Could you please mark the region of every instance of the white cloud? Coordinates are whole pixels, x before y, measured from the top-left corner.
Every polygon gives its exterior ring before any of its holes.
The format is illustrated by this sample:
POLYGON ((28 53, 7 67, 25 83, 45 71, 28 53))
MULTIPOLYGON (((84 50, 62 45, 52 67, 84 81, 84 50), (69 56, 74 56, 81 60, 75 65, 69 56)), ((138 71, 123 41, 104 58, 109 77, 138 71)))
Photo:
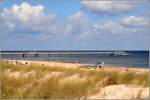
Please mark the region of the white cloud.
POLYGON ((84 15, 82 12, 76 12, 76 13, 70 16, 69 15, 69 20, 75 22, 81 21, 83 19, 84 15))
POLYGON ((3 13, 2 11, 2 17, 9 18, 10 18, 10 14, 12 18, 17 17, 20 21, 25 22, 31 20, 30 17, 31 18, 31 17, 35 19, 31 19, 34 20, 37 20, 37 18, 42 17, 44 16, 41 16, 45 14, 43 14, 44 6, 40 5, 36 6, 31 6, 31 5, 27 3, 23 3, 19 6, 18 5, 14 5, 9 9, 5 9, 3 13))
POLYGON ((87 22, 85 18, 83 13, 81 12, 78 12, 74 13, 75 14, 69 16, 68 19, 67 25, 66 25, 64 33, 66 35, 74 35, 72 36, 76 35, 79 35, 83 30, 86 26, 87 22))
POLYGON ((121 22, 123 25, 130 26, 147 26, 148 24, 148 20, 145 19, 141 17, 131 16, 127 16, 129 17, 126 17, 122 19, 121 18, 121 22))
POLYGON ((105 23, 104 24, 101 28, 103 30, 107 30, 108 32, 108 29, 110 33, 116 34, 120 33, 120 32, 123 28, 119 23, 115 23, 111 21, 109 21, 105 23))
POLYGON ((32 6, 28 3, 23 3, 20 5, 14 5, 10 8, 8 9, 4 9, 1 14, 0 25, 1 30, 6 37, 9 36, 9 37, 18 36, 18 34, 27 35, 27 36, 31 34, 44 34, 54 36, 58 34, 59 32, 58 26, 56 22, 56 15, 54 14, 45 14, 44 11, 44 6, 40 5, 34 6, 32 6))
POLYGON ((73 31, 74 30, 74 26, 71 24, 67 24, 66 28, 65 26, 64 35, 67 36, 65 35, 70 35, 73 31))
MULTIPOLYGON (((1 31, 6 37, 11 36, 18 37, 16 36, 30 37, 34 36, 41 40, 47 40, 51 38, 52 37, 64 37, 84 39, 103 38, 103 37, 108 39, 109 38, 121 36, 125 36, 130 34, 143 32, 143 28, 139 28, 139 26, 144 26, 147 24, 147 20, 141 17, 131 16, 122 18, 118 18, 120 19, 114 21, 112 20, 105 19, 105 21, 97 21, 91 22, 88 18, 88 14, 86 17, 85 13, 80 11, 73 14, 68 17, 68 21, 65 26, 57 22, 56 15, 54 14, 45 14, 44 11, 44 6, 41 5, 33 6, 27 3, 23 3, 20 5, 14 5, 10 8, 9 9, 5 9, 2 11, 2 15, 0 21, 0 25, 1 31), (128 27, 130 26, 135 26, 133 27, 128 27)), ((99 6, 97 5, 101 5, 101 2, 105 2, 103 1, 97 1, 95 7, 101 11, 101 7, 106 11, 113 9, 111 7, 115 6, 115 5, 114 1, 108 1, 104 3, 102 3, 103 6, 99 6)), ((90 4, 88 4, 93 6, 94 8, 95 1, 81 1, 84 2, 94 2, 90 4)), ((116 7, 114 9, 119 9, 117 4, 116 7)))
POLYGON ((82 12, 78 12, 74 14, 69 16, 68 19, 67 25, 66 25, 64 33, 66 35, 68 35, 72 33, 78 28, 80 27, 80 26, 83 22, 83 13, 82 12))
MULTIPOLYGON (((103 24, 98 26, 98 24, 96 28, 95 26, 95 30, 97 28, 101 31, 105 32, 106 33, 115 34, 113 35, 122 34, 131 34, 136 33, 141 31, 143 27, 141 27, 139 28, 137 24, 137 27, 129 27, 122 25, 123 24, 118 21, 117 22, 115 21, 116 22, 110 21, 108 21, 103 24)), ((130 25, 129 23, 128 25, 130 25)), ((132 26, 132 23, 131 24, 132 26)))
POLYGON ((127 17, 122 17, 114 21, 112 20, 108 20, 100 22, 101 23, 97 22, 92 23, 88 21, 85 17, 86 17, 83 12, 81 15, 81 11, 79 14, 79 12, 74 14, 69 17, 69 21, 65 29, 66 36, 68 35, 72 35, 70 36, 75 37, 81 40, 92 39, 101 39, 118 38, 125 38, 139 34, 143 34, 144 32, 145 27, 141 27, 141 25, 145 26, 146 20, 142 17, 135 17, 131 16, 127 17), (125 25, 125 21, 126 23, 128 25, 125 25), (128 19, 127 21, 125 20, 128 19), (132 27, 133 26, 135 27, 132 27))
MULTIPOLYGON (((142 24, 143 21, 138 22, 140 19, 144 20, 144 18, 140 17, 141 18, 137 17, 137 19, 133 22, 137 22, 135 23, 128 21, 131 23, 128 23, 129 26, 124 25, 122 24, 124 19, 129 18, 127 17, 119 18, 118 20, 114 21, 110 20, 104 21, 100 23, 99 22, 95 22, 93 23, 88 20, 83 12, 78 12, 74 14, 69 16, 67 26, 66 24, 65 30, 64 32, 65 36, 69 36, 69 35, 73 37, 74 38, 76 38, 84 40, 88 39, 99 38, 103 39, 103 38, 107 39, 112 37, 125 37, 126 35, 130 35, 136 33, 142 32, 143 31, 142 28, 139 28, 140 24, 142 24), (128 27, 131 26, 136 24, 136 26, 134 27, 128 27)), ((129 17, 130 19, 130 16, 129 17)))
POLYGON ((129 0, 121 1, 114 1, 116 0, 112 1, 113 0, 109 1, 97 0, 98 1, 94 0, 81 0, 81 3, 82 7, 88 10, 97 12, 101 13, 112 14, 116 14, 124 12, 126 12, 130 11, 139 6, 142 2, 140 1, 129 1, 131 0, 127 1, 129 0))
POLYGON ((89 38, 93 39, 91 38, 103 39, 118 38, 125 38, 132 37, 136 35, 138 36, 139 35, 144 35, 142 36, 147 35, 148 28, 146 27, 141 27, 141 25, 145 25, 146 22, 145 22, 144 18, 140 17, 141 18, 137 17, 137 19, 132 22, 131 20, 131 22, 129 21, 131 23, 127 23, 127 26, 122 24, 122 21, 121 20, 125 18, 121 18, 116 21, 109 20, 105 21, 102 23, 89 24, 90 30, 87 31, 89 32, 83 32, 83 34, 81 34, 81 37, 84 38, 89 38), (134 27, 130 27, 132 26, 134 25, 134 27))

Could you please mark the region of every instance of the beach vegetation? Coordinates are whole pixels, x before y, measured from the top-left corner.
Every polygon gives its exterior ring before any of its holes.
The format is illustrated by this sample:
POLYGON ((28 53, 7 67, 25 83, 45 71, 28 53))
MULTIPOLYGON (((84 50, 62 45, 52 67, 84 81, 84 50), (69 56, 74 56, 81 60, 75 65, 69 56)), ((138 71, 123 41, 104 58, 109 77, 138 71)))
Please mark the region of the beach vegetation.
POLYGON ((108 71, 104 69, 94 69, 94 70, 83 68, 68 68, 56 66, 54 67, 44 66, 35 64, 25 65, 16 65, 11 63, 1 62, 2 75, 1 76, 2 98, 6 99, 13 98, 21 98, 26 99, 24 98, 37 99, 35 98, 42 99, 46 99, 50 98, 55 99, 64 98, 73 98, 77 99, 86 97, 86 96, 94 94, 98 91, 103 87, 111 85, 124 84, 139 85, 137 86, 147 87, 148 85, 148 73, 145 72, 137 73, 134 71, 125 71, 121 72, 116 70, 108 71))

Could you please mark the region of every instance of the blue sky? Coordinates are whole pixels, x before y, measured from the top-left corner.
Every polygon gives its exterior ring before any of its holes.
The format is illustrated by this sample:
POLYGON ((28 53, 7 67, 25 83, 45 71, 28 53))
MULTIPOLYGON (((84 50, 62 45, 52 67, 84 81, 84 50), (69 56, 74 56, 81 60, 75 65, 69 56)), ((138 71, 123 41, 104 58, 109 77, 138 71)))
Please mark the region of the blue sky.
POLYGON ((86 0, 82 1, 78 0, 44 0, 6 0, 1 2, 0 6, 1 12, 0 24, 1 36, 1 49, 4 50, 148 50, 149 46, 149 22, 148 24, 149 18, 149 5, 148 1, 120 1, 96 1, 86 0))

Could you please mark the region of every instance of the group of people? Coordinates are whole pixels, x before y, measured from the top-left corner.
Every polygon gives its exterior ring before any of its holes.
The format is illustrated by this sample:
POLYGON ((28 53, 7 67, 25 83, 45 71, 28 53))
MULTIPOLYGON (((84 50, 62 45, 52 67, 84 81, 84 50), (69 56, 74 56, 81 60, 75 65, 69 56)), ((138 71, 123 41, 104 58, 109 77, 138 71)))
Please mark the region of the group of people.
POLYGON ((99 61, 96 65, 96 67, 99 68, 103 68, 104 66, 104 62, 102 60, 101 64, 99 61))
POLYGON ((31 62, 25 61, 20 61, 16 60, 8 61, 6 59, 6 63, 12 63, 16 65, 29 65, 30 63, 31 62))
POLYGON ((97 62, 97 64, 93 65, 89 65, 89 68, 96 68, 94 67, 99 68, 104 68, 104 62, 103 61, 101 62, 97 62))

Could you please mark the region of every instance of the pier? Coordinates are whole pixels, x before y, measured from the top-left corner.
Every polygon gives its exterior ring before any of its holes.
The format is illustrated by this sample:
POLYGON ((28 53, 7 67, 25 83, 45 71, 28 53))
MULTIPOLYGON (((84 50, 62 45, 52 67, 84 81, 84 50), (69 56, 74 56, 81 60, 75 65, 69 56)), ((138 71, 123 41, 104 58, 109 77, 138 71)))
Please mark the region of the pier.
POLYGON ((5 55, 9 54, 7 55, 12 54, 18 54, 23 56, 21 57, 26 57, 27 55, 31 55, 29 54, 36 56, 34 57, 38 57, 40 54, 44 54, 49 56, 52 55, 85 55, 83 54, 87 55, 85 54, 92 54, 90 55, 94 54, 105 55, 109 55, 113 56, 111 55, 120 56, 125 56, 129 55, 129 54, 123 51, 2 51, 1 50, 0 55, 6 54, 5 55))
POLYGON ((76 51, 70 52, 46 52, 42 51, 44 52, 40 51, 41 52, 35 51, 31 52, 29 51, 15 52, 17 51, 12 52, 14 51, 7 52, 4 51, 0 52, 0 54, 25 54, 23 55, 28 54, 50 54, 48 55, 53 54, 59 55, 64 54, 72 55, 75 54, 110 54, 114 52, 74 52, 76 51))

